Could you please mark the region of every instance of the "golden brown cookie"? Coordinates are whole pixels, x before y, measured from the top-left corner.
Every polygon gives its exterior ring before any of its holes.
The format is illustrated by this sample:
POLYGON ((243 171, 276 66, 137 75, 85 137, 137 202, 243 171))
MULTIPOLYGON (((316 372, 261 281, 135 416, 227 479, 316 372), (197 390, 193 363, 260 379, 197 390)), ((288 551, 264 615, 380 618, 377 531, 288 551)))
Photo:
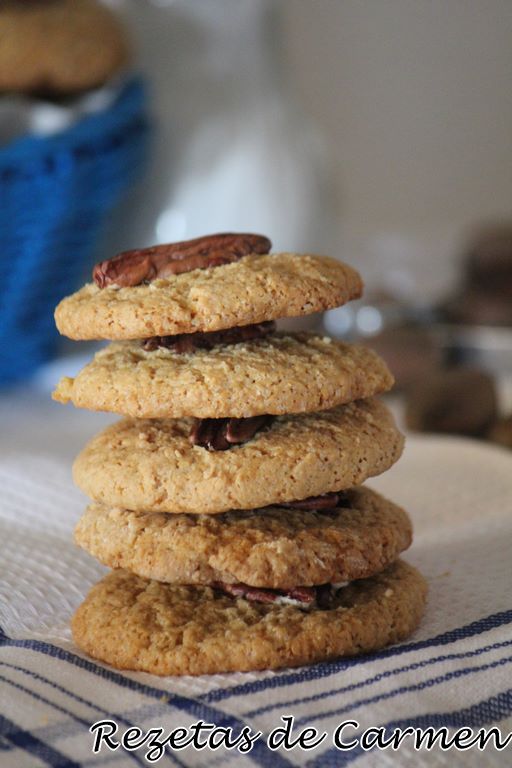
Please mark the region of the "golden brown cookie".
POLYGON ((102 85, 113 74, 126 64, 128 57, 128 47, 124 32, 119 21, 109 9, 95 0, 8 0, 0 4, 0 92, 43 92, 53 94, 70 94, 102 85))
POLYGON ((162 348, 146 351, 141 342, 117 342, 100 351, 75 379, 62 378, 52 397, 61 402, 72 401, 75 406, 118 413, 126 416, 148 418, 174 418, 193 416, 202 418, 247 417, 263 414, 279 414, 315 411, 374 395, 389 389, 394 381, 385 363, 373 352, 364 347, 334 341, 329 338, 303 334, 273 334, 265 338, 184 353, 162 348))
POLYGON ((251 586, 286 590, 298 585, 308 586, 366 578, 382 570, 411 544, 413 528, 405 511, 368 488, 357 488, 344 493, 336 509, 304 510, 274 507, 244 512, 230 512, 217 515, 171 515, 164 513, 135 512, 93 504, 88 507, 75 529, 75 541, 104 564, 114 568, 123 568, 144 577, 177 584, 209 584, 216 581, 228 583, 242 582, 251 586))
POLYGON ((216 267, 196 270, 155 280, 148 284, 120 288, 113 286, 101 288, 92 283, 60 302, 55 313, 56 324, 61 333, 73 339, 136 339, 201 331, 210 331, 286 317, 300 316, 338 306, 361 295, 362 283, 360 276, 353 268, 328 257, 283 253, 246 256, 236 262, 216 267))
POLYGON ((72 622, 73 637, 79 647, 93 657, 120 669, 138 670, 162 675, 209 674, 295 666, 373 651, 406 638, 415 630, 423 614, 427 590, 426 581, 416 569, 402 561, 398 561, 377 576, 354 582, 339 592, 332 608, 325 610, 313 608, 309 613, 291 605, 263 604, 230 597, 208 587, 173 586, 142 578, 121 570, 112 572, 93 588, 74 616, 72 622))
POLYGON ((197 513, 215 513, 238 509, 251 509, 352 487, 388 469, 401 455, 404 440, 387 408, 375 398, 315 413, 277 417, 268 428, 260 431, 249 441, 225 451, 211 451, 190 444, 188 436, 194 422, 190 419, 148 420, 126 419, 114 424, 92 438, 74 462, 74 478, 79 487, 95 501, 132 510, 197 513))

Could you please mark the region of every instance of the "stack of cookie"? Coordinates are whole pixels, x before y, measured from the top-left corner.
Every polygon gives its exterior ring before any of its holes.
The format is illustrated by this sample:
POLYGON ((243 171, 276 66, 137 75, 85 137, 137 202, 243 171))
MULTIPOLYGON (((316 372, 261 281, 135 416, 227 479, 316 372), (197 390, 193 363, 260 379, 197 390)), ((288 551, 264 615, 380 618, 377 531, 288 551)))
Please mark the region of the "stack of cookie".
POLYGON ((94 282, 61 302, 55 314, 59 330, 74 339, 114 339, 75 379, 63 378, 54 394, 55 399, 126 416, 92 439, 75 461, 74 480, 93 500, 76 527, 77 543, 114 570, 92 589, 72 620, 75 642, 90 655, 117 667, 163 674, 196 674, 290 666, 374 650, 407 637, 417 626, 424 607, 426 586, 418 571, 396 558, 411 542, 411 524, 404 510, 360 484, 390 467, 401 455, 403 440, 388 410, 374 396, 390 388, 393 380, 384 362, 368 349, 312 334, 275 331, 274 321, 335 307, 360 296, 363 283, 355 270, 328 257, 270 252, 270 241, 257 235, 217 235, 186 242, 123 253, 94 267, 94 282))

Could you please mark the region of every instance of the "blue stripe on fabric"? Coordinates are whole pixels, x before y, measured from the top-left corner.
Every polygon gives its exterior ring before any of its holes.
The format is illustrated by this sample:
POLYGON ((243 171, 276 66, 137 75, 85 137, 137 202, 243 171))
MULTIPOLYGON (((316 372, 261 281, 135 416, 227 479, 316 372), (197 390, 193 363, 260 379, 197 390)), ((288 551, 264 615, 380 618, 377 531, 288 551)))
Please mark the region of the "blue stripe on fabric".
MULTIPOLYGON (((92 755, 92 757, 85 760, 82 759, 80 764, 81 768, 86 768, 89 766, 94 766, 94 768, 98 768, 98 766, 108 766, 112 764, 119 766, 121 761, 123 760, 124 754, 120 754, 118 752, 107 755, 92 755)), ((186 768, 186 767, 179 763, 179 768, 186 768)), ((121 768, 125 767, 121 765, 121 768)))
MULTIPOLYGON (((84 719, 76 715, 70 710, 65 708, 36 692, 17 682, 11 680, 3 675, 0 675, 0 680, 29 695, 36 700, 53 708, 57 711, 72 719, 84 727, 88 733, 91 723, 84 719)), ((127 755, 139 765, 146 765, 137 755, 132 752, 128 752, 127 755)))
MULTIPOLYGON (((149 697, 159 699, 166 698, 170 706, 193 715, 198 719, 202 719, 206 722, 213 722, 220 727, 230 727, 236 735, 247 724, 241 719, 196 700, 177 694, 140 683, 75 655, 56 646, 37 640, 12 640, 0 629, 0 644, 12 647, 26 648, 69 663, 78 668, 89 672, 129 690, 136 691, 149 697)), ((252 760, 259 765, 275 768, 289 768, 291 764, 283 756, 270 752, 263 740, 257 740, 249 755, 252 760)))
MULTIPOLYGON (((122 768, 125 768, 125 758, 127 754, 127 751, 121 748, 114 753, 106 753, 103 751, 100 755, 91 753, 91 757, 85 760, 81 760, 80 767, 84 768, 87 766, 94 766, 94 768, 112 763, 118 763, 122 761, 122 768)), ((172 762, 179 768, 187 768, 187 765, 179 760, 173 752, 172 755, 172 762)), ((152 765, 145 760, 143 763, 144 766, 152 765)), ((160 758, 156 764, 160 767, 161 763, 160 758)), ((167 751, 163 755, 170 755, 167 751)))
POLYGON ((71 760, 30 733, 24 730, 8 719, 3 715, 0 714, 0 736, 12 745, 32 755, 51 768, 80 768, 79 764, 71 760))
MULTIPOLYGON (((0 643, 17 647, 26 647, 44 654, 59 658, 117 684, 153 698, 170 697, 169 703, 184 711, 191 712, 205 720, 213 720, 219 724, 238 727, 244 722, 206 705, 209 694, 195 700, 169 693, 162 689, 157 689, 137 682, 94 664, 59 648, 40 641, 27 640, 13 641, 0 631, 0 643), (216 713, 221 716, 221 722, 215 718, 216 713)), ((358 663, 372 661, 378 658, 400 655, 405 652, 432 646, 446 644, 455 640, 476 635, 508 623, 512 620, 512 611, 506 611, 486 617, 461 628, 447 632, 429 640, 412 643, 359 659, 350 660, 337 664, 319 665, 314 669, 318 673, 318 667, 337 667, 333 671, 358 663)), ((270 753, 261 742, 257 742, 251 756, 259 765, 267 766, 291 765, 284 758, 276 753, 270 753)), ((264 685, 276 682, 281 686, 289 678, 299 677, 298 673, 259 681, 264 685)), ((218 690, 212 694, 225 692, 228 696, 235 695, 232 688, 218 690)), ((254 683, 235 687, 238 692, 254 686, 254 683)), ((308 679, 307 674, 301 674, 298 683, 308 679)), ((316 674, 317 678, 325 676, 316 674)), ((335 751, 338 758, 341 754, 335 751)))
POLYGON ((0 681, 3 681, 9 685, 29 695, 36 700, 53 708, 60 713, 70 717, 83 726, 89 727, 89 723, 87 721, 56 703, 48 699, 35 691, 32 690, 23 685, 8 678, 3 675, 0 675, 0 681))
POLYGON ((451 660, 471 658, 495 650, 512 645, 512 640, 509 640, 488 645, 472 651, 442 655, 381 672, 374 676, 358 683, 354 683, 340 688, 334 688, 308 696, 270 704, 246 712, 244 716, 248 718, 260 715, 276 709, 281 709, 285 706, 292 707, 321 700, 325 698, 350 692, 369 686, 404 672, 413 671, 424 668, 430 665, 451 660))
MULTIPOLYGON (((98 766, 107 766, 111 764, 121 765, 121 768, 125 768, 124 758, 127 752, 118 750, 117 752, 108 754, 102 753, 99 755, 91 755, 91 758, 81 760, 80 768, 86 768, 89 766, 93 766, 94 768, 98 768, 98 766)), ((176 765, 179 768, 189 768, 186 764, 176 759, 176 765)), ((146 761, 143 765, 147 766, 152 765, 146 761)), ((157 767, 161 764, 160 761, 156 763, 157 767)))
MULTIPOLYGON (((385 728, 388 736, 396 729, 414 728, 423 729, 428 727, 439 728, 444 726, 448 728, 479 727, 502 720, 512 713, 512 688, 464 709, 443 713, 433 713, 405 719, 391 721, 381 726, 373 726, 385 728)), ((306 763, 307 768, 341 768, 367 752, 358 745, 351 750, 346 752, 332 747, 321 755, 306 763)), ((418 762, 421 753, 417 752, 418 762)))
POLYGON ((512 622, 512 610, 497 613, 471 623, 463 627, 448 631, 428 640, 415 642, 393 647, 377 653, 363 655, 359 657, 330 662, 325 662, 306 668, 301 668, 302 671, 283 674, 226 688, 221 688, 198 697, 198 700, 207 703, 215 703, 236 696, 257 693, 268 688, 273 689, 312 681, 330 676, 353 666, 363 664, 367 665, 379 660, 401 655, 406 653, 440 645, 446 645, 458 640, 474 636, 512 622))
POLYGON ((415 691, 419 691, 434 687, 449 681, 487 670, 494 669, 501 666, 505 666, 512 661, 512 656, 507 658, 496 660, 483 665, 454 670, 442 675, 405 686, 370 697, 364 699, 360 699, 346 706, 332 710, 319 713, 312 716, 304 716, 295 720, 295 724, 298 726, 310 723, 313 719, 316 721, 323 718, 346 714, 363 706, 373 704, 415 691))
MULTIPOLYGON (((122 715, 118 713, 109 712, 49 679, 33 671, 23 667, 6 662, 0 662, 0 667, 7 667, 23 673, 35 679, 68 696, 78 702, 94 709, 103 716, 114 720, 128 727, 132 727, 134 724, 122 715)), ((50 701, 48 703, 78 721, 87 725, 87 730, 92 724, 74 715, 72 711, 50 701)), ((16 684, 0 675, 0 679, 6 680, 12 684, 22 688, 35 697, 39 695, 29 689, 26 689, 16 682, 16 684)), ((171 761, 180 766, 181 764, 174 755, 166 754, 171 761)), ((146 765, 134 754, 130 752, 130 756, 139 764, 146 765)))

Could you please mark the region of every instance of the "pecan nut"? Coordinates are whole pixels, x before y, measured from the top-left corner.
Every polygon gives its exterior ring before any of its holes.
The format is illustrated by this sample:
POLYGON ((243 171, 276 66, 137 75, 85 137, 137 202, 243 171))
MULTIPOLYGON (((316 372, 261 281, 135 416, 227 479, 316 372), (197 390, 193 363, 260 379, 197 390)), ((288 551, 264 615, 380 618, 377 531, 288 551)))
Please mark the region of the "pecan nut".
POLYGON ((340 492, 327 493, 319 496, 309 497, 305 499, 288 502, 280 502, 279 506, 293 509, 319 511, 326 510, 334 510, 341 507, 351 507, 350 500, 346 492, 340 492))
POLYGON ((213 587, 233 597, 241 597, 251 602, 266 603, 273 603, 282 598, 286 598, 290 600, 295 601, 305 607, 311 606, 316 600, 316 587, 295 587, 289 590, 277 590, 264 588, 252 587, 246 584, 240 583, 231 584, 222 582, 214 582, 213 587))
POLYGON ((189 441, 195 446, 203 447, 211 451, 227 450, 230 446, 229 442, 226 439, 224 433, 227 419, 211 419, 207 418, 196 421, 191 430, 189 436, 189 441))
POLYGON ((271 246, 270 240, 263 236, 252 234, 223 233, 170 244, 166 244, 122 252, 111 259, 100 262, 94 266, 92 275, 94 282, 101 288, 111 285, 122 287, 130 287, 159 278, 163 278, 197 269, 204 269, 223 265, 237 260, 250 253, 261 254, 269 253, 271 246))
POLYGON ((189 439, 192 444, 213 451, 226 450, 237 444, 241 444, 250 440, 260 430, 270 425, 275 417, 268 415, 264 415, 247 418, 241 418, 201 419, 196 422, 189 433, 189 439))
POLYGON ((235 344, 262 338, 275 331, 276 326, 274 321, 267 321, 261 323, 208 332, 200 332, 170 336, 159 336, 146 339, 141 344, 146 351, 153 351, 159 348, 166 348, 180 354, 193 352, 199 349, 210 350, 217 346, 235 344))
POLYGON ((235 598, 242 598, 250 602, 267 604, 276 603, 295 603, 298 608, 306 610, 316 607, 321 610, 329 610, 335 607, 337 595, 348 582, 338 585, 328 583, 311 587, 299 586, 286 590, 255 587, 242 583, 236 583, 215 582, 211 585, 215 589, 235 598))

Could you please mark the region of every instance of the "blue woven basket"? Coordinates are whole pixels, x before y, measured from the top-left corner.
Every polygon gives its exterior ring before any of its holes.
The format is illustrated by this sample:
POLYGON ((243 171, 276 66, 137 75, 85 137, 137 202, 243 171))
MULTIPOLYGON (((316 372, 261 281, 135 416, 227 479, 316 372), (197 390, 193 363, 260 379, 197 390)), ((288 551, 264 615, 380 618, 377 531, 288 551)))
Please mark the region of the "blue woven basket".
POLYGON ((76 289, 92 256, 100 233, 113 206, 142 170, 147 153, 148 135, 145 90, 140 80, 133 79, 126 84, 113 104, 102 112, 84 118, 66 131, 50 137, 25 137, 0 149, 0 383, 4 386, 24 378, 52 356, 58 337, 53 320, 54 307, 62 297, 76 289))

